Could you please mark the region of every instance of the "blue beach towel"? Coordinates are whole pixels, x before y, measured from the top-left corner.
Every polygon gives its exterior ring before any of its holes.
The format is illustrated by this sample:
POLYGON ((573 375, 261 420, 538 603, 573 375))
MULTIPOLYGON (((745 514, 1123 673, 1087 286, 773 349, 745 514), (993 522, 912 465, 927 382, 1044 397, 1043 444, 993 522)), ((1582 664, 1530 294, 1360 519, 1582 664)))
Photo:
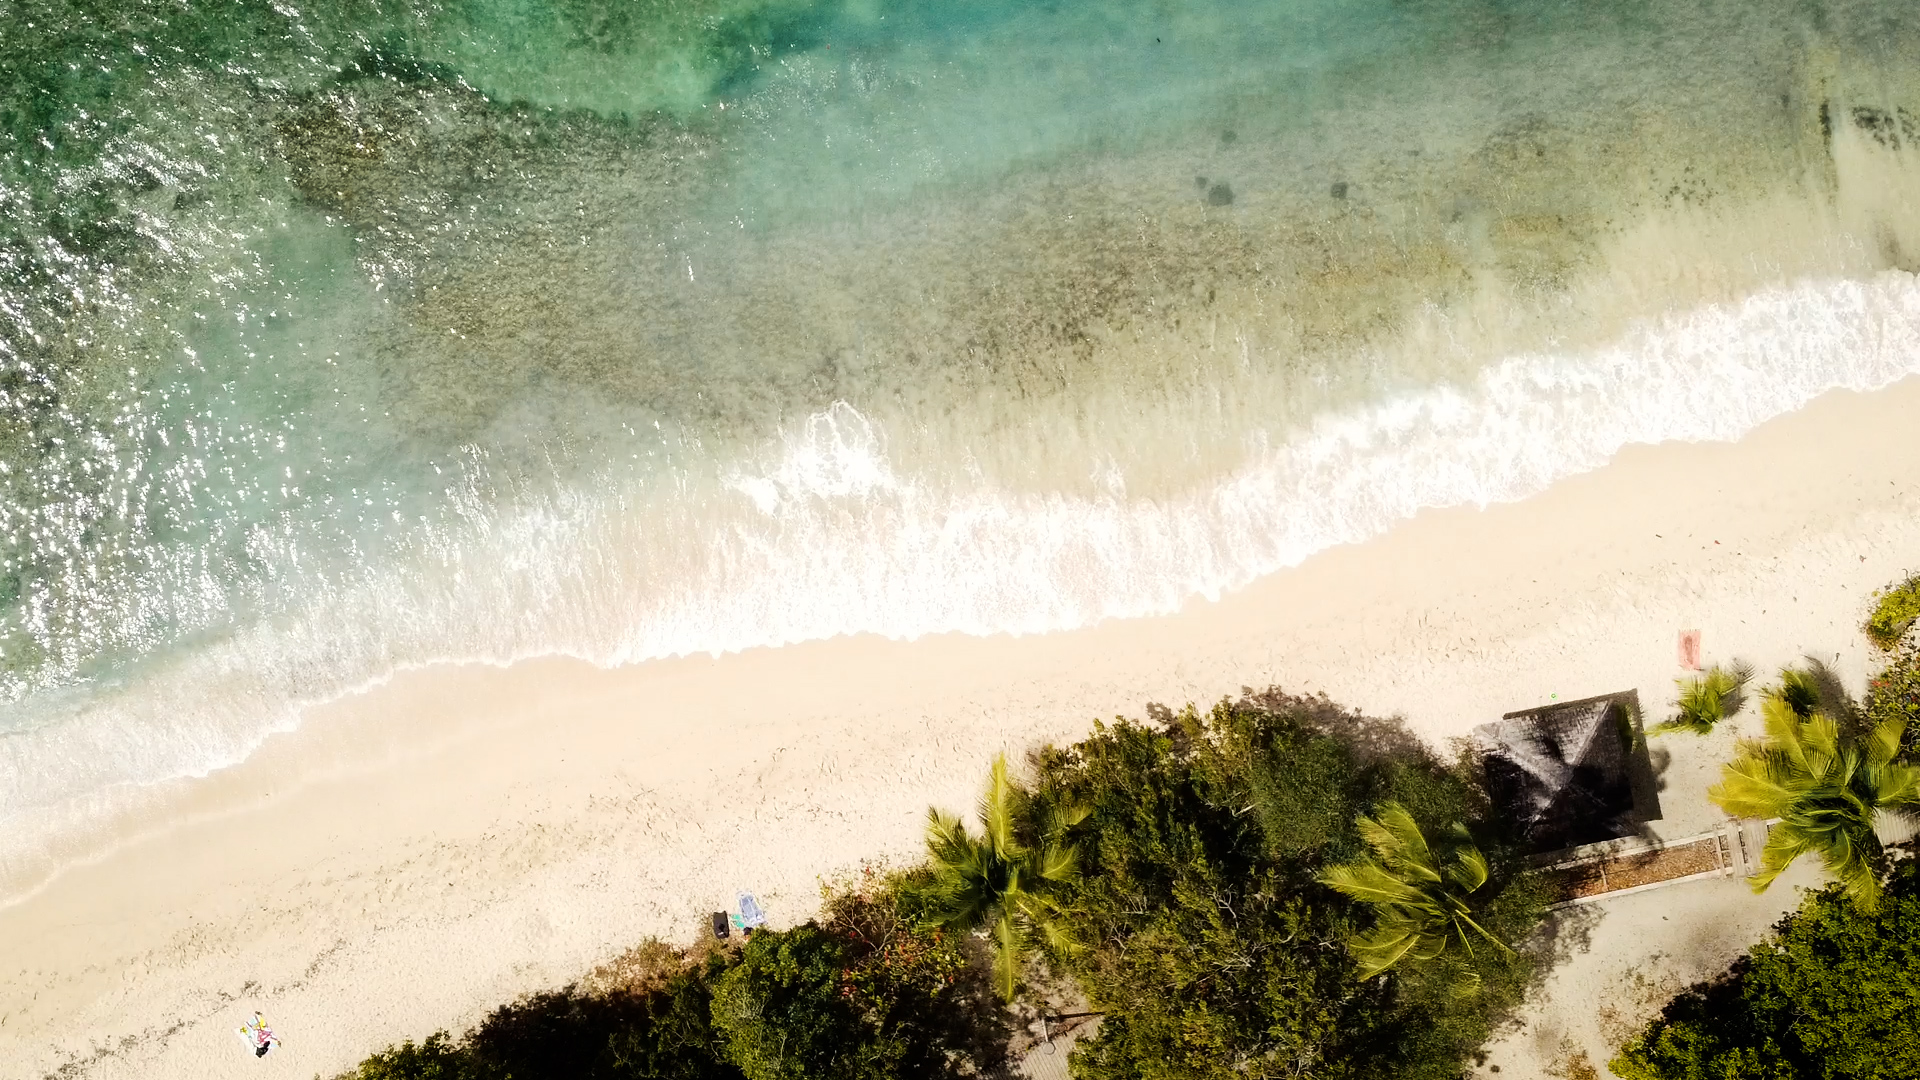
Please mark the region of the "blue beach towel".
POLYGON ((745 928, 757 927, 763 924, 766 918, 753 895, 749 893, 743 893, 738 895, 738 901, 740 912, 740 924, 745 928))

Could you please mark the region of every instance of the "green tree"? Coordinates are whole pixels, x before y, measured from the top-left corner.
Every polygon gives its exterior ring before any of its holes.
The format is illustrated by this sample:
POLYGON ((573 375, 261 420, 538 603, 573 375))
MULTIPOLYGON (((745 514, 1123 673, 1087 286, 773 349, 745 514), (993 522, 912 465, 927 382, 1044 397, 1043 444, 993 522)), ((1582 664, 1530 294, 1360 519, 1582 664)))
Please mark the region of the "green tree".
MULTIPOLYGON (((1100 724, 1088 739, 1040 755, 1036 795, 1092 808, 1081 833, 1083 873, 1064 910, 1083 946, 1063 963, 1103 1018, 1097 1037, 1079 1043, 1071 1065, 1078 1080, 1456 1080, 1495 1022, 1519 999, 1530 970, 1524 957, 1481 949, 1482 993, 1465 998, 1422 976, 1363 982, 1344 941, 1357 907, 1314 879, 1327 864, 1351 860, 1366 849, 1354 826, 1358 808, 1396 800, 1424 823, 1476 818, 1480 804, 1470 785, 1397 724, 1360 717, 1326 700, 1269 693, 1143 722, 1100 724)), ((1511 873, 1518 856, 1504 845, 1486 842, 1492 897, 1478 921, 1510 941, 1537 924, 1542 904, 1530 877, 1511 873)))
POLYGON ((1033 843, 1019 837, 1021 821, 1033 808, 1031 797, 1012 781, 1004 754, 996 757, 977 812, 984 832, 975 837, 958 816, 930 808, 926 842, 934 878, 927 890, 929 919, 941 926, 964 932, 988 925, 994 948, 994 971, 999 992, 1008 1002, 1014 999, 1021 962, 1038 942, 1064 954, 1075 947, 1061 920, 1060 896, 1078 877, 1079 848, 1065 838, 1068 830, 1086 818, 1085 808, 1048 801, 1042 809, 1043 825, 1033 843))
POLYGON ((1894 871, 1880 907, 1870 912, 1853 903, 1840 883, 1814 893, 1722 977, 1683 992, 1609 1064, 1614 1074, 1630 1080, 1906 1080, 1920 1076, 1920 865, 1908 860, 1894 871))
POLYGON ((1789 671, 1763 704, 1767 738, 1743 741, 1734 760, 1722 766, 1723 780, 1708 792, 1715 803, 1734 817, 1781 819, 1769 832, 1759 872, 1751 881, 1756 892, 1765 890, 1800 855, 1816 854, 1849 895, 1869 910, 1878 899, 1886 859, 1873 825, 1883 813, 1910 812, 1920 798, 1920 769, 1897 761, 1906 724, 1904 717, 1892 717, 1863 732, 1843 731, 1817 681, 1804 672, 1789 671))
POLYGON ((661 988, 643 996, 644 1013, 606 1033, 610 1076, 659 1080, 738 1080, 741 1072, 723 1056, 722 1037, 711 1022, 712 982, 728 969, 729 959, 723 954, 710 954, 704 962, 671 976, 661 988))
POLYGON ((1719 722, 1737 713, 1744 703, 1744 691, 1754 674, 1752 666, 1737 663, 1729 667, 1715 665, 1700 677, 1678 680, 1679 694, 1675 703, 1676 713, 1672 718, 1656 726, 1654 732, 1684 731, 1702 735, 1709 734, 1719 722))
POLYGON ((826 924, 755 933, 744 948, 643 946, 578 985, 527 996, 496 1009, 457 1042, 444 1033, 373 1054, 340 1080, 772 1080, 824 1076, 842 1080, 928 1080, 980 1072, 980 1064, 1005 1052, 1005 1025, 973 1020, 984 1013, 999 1014, 982 979, 966 979, 964 958, 944 934, 924 926, 917 909, 903 903, 899 878, 869 878, 856 888, 826 891, 826 924))
MULTIPOLYGON (((1458 946, 1471 959, 1476 935, 1505 952, 1508 947, 1476 921, 1469 898, 1489 881, 1488 864, 1464 825, 1456 823, 1448 831, 1448 845, 1444 855, 1436 855, 1414 818, 1398 802, 1387 802, 1376 818, 1361 817, 1357 824, 1374 857, 1325 869, 1317 880, 1373 909, 1374 927, 1351 937, 1348 945, 1361 965, 1361 979, 1372 978, 1404 960, 1432 961, 1458 946)), ((1469 968, 1462 971, 1463 986, 1475 985, 1479 979, 1469 968)))
POLYGON ((1005 1011, 999 1007, 989 973, 968 962, 957 937, 925 918, 925 887, 934 877, 925 866, 885 875, 869 869, 839 887, 826 890, 821 926, 843 943, 846 959, 840 975, 839 994, 871 1026, 901 1036, 910 1053, 902 1062, 902 1076, 931 1077, 982 1070, 982 1064, 1003 1058, 1012 1029, 1005 1011))
POLYGON ((780 933, 756 933, 743 948, 740 961, 714 983, 711 1010, 713 1027, 722 1034, 724 1056, 751 1080, 798 1080, 809 1077, 834 1077, 843 1080, 881 1080, 899 1075, 897 1067, 909 1049, 896 1034, 868 1025, 842 992, 842 975, 849 957, 840 939, 809 923, 780 933))
POLYGON ((716 955, 669 978, 660 989, 642 992, 621 989, 603 993, 584 992, 576 986, 535 994, 494 1010, 464 1038, 463 1048, 479 1080, 738 1080, 740 1073, 720 1056, 721 1044, 705 1016, 710 980, 727 967, 727 957, 716 955))

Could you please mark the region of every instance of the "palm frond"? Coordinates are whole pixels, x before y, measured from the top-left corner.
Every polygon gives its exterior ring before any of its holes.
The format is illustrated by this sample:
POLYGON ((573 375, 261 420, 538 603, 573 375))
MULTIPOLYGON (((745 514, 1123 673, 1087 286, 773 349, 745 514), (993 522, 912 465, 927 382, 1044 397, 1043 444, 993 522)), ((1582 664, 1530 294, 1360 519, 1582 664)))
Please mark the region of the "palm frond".
POLYGON ((1366 862, 1328 867, 1317 876, 1317 880, 1354 899, 1377 905, 1398 905, 1417 904, 1426 901, 1426 895, 1419 887, 1401 879, 1377 864, 1366 862))
POLYGON ((1883 892, 1878 865, 1880 853, 1877 841, 1869 832, 1858 844, 1851 841, 1828 852, 1824 861, 1828 870, 1860 909, 1867 912, 1876 911, 1883 892))
POLYGON ((1810 716, 1820 707, 1822 695, 1818 679, 1812 672, 1797 668, 1786 668, 1781 673, 1781 685, 1769 694, 1770 699, 1777 701, 1802 718, 1810 716))
POLYGON ((1045 816, 1044 834, 1047 839, 1058 839, 1064 836, 1069 830, 1083 822, 1091 813, 1091 807, 1081 804, 1061 804, 1049 802, 1046 807, 1045 816))
POLYGON ((1489 869, 1484 857, 1477 848, 1466 848, 1457 854, 1446 874, 1448 881, 1463 892, 1472 892, 1484 885, 1489 876, 1489 869))
MULTIPOLYGON (((1475 931, 1502 951, 1511 954, 1512 950, 1495 935, 1483 927, 1463 910, 1455 916, 1456 920, 1475 931)), ((1461 936, 1464 943, 1465 938, 1464 931, 1461 936)))
POLYGON ((1785 755, 1762 745, 1745 744, 1734 760, 1722 764, 1722 781, 1708 790, 1709 799, 1735 818, 1764 818, 1784 816, 1787 809, 1800 801, 1808 787, 1806 773, 1785 755))
POLYGON ((965 825, 958 817, 935 808, 928 808, 927 841, 930 857, 937 867, 957 863, 972 857, 976 849, 965 825))
POLYGON ((1809 772, 1816 776, 1824 776, 1832 770, 1841 754, 1840 726, 1833 718, 1824 713, 1817 712, 1800 722, 1800 743, 1803 748, 1802 756, 1809 772))
POLYGON ((1814 846, 1811 837, 1783 823, 1769 830, 1766 843, 1762 851, 1759 871, 1750 877, 1749 885, 1755 893, 1764 892, 1779 875, 1796 859, 1814 846))
POLYGON ((1808 769, 1802 722, 1804 718, 1791 704, 1776 694, 1770 694, 1761 706, 1765 730, 1764 745, 1773 748, 1794 762, 1803 770, 1808 769))
POLYGON ((1078 879, 1079 850, 1075 845, 1050 843, 1035 853, 1036 875, 1039 879, 1055 884, 1068 884, 1078 879))
POLYGON ((1433 867, 1432 853, 1422 832, 1410 813, 1397 802, 1387 802, 1381 807, 1377 818, 1360 817, 1356 823, 1358 830, 1384 863, 1398 871, 1405 871, 1417 879, 1435 882, 1440 881, 1440 875, 1433 867))
POLYGON ((1350 940, 1349 947, 1361 967, 1360 978, 1364 981, 1382 973, 1409 956, 1422 942, 1422 936, 1411 928, 1382 926, 1350 940))
POLYGON ((933 879, 927 891, 929 920, 951 928, 971 930, 986 923, 995 944, 995 982, 1009 1002, 1017 990, 1017 974, 1024 954, 1036 935, 1063 952, 1074 947, 1063 926, 1063 910, 1054 896, 1079 878, 1078 846, 1063 839, 1067 830, 1085 819, 1090 811, 1080 806, 1035 806, 1033 798, 1013 780, 1004 754, 996 756, 977 810, 984 832, 976 838, 956 816, 932 808, 928 815, 927 844, 933 879), (1031 824, 1037 810, 1045 820, 1045 836, 1036 848, 1019 842, 1021 823, 1031 824))
POLYGON ((1377 819, 1362 817, 1355 823, 1376 857, 1323 869, 1316 880, 1373 908, 1374 924, 1370 929, 1350 936, 1347 945, 1361 968, 1362 979, 1377 975, 1404 961, 1429 961, 1441 958, 1456 941, 1470 959, 1474 953, 1469 930, 1507 948, 1473 919, 1467 896, 1484 886, 1490 874, 1484 855, 1474 846, 1465 827, 1457 824, 1447 831, 1452 842, 1444 872, 1435 869, 1434 851, 1412 817, 1400 804, 1388 802, 1382 806, 1377 819))
POLYGON ((1907 726, 1907 720, 1903 717, 1892 717, 1876 726, 1866 734, 1864 741, 1868 762, 1877 766, 1883 766, 1892 762, 1899 752, 1907 726))
POLYGON ((1877 795, 1875 809, 1911 813, 1916 808, 1920 808, 1920 768, 1902 763, 1890 763, 1880 767, 1873 785, 1877 795))
POLYGON ((1070 956, 1083 951, 1085 948, 1057 918, 1035 923, 1035 929, 1051 948, 1062 954, 1070 956))
POLYGON ((1004 999, 1011 1001, 1016 994, 1020 961, 1024 943, 1013 912, 1007 909, 996 922, 992 932, 994 947, 993 970, 996 983, 1004 999))
POLYGON ((935 924, 958 930, 971 930, 987 920, 997 902, 985 874, 966 875, 937 875, 927 892, 927 918, 935 924))
POLYGON ((988 838, 996 853, 1008 858, 1015 850, 1014 830, 1017 808, 1018 791, 1011 778, 1005 753, 997 754, 990 769, 988 785, 979 805, 978 814, 988 838))
POLYGON ((1079 951, 1081 947, 1066 927, 1064 919, 1065 913, 1060 904, 1051 897, 1032 893, 1021 893, 1014 900, 1016 916, 1024 928, 1027 941, 1037 936, 1059 952, 1070 954, 1079 951))
POLYGON ((1769 832, 1758 873, 1750 880, 1755 892, 1766 890, 1800 855, 1818 854, 1827 871, 1862 908, 1870 908, 1878 902, 1886 856, 1872 827, 1878 814, 1920 800, 1920 769, 1895 761, 1906 725, 1898 719, 1861 732, 1854 707, 1832 672, 1815 662, 1808 669, 1783 672, 1781 686, 1770 692, 1764 708, 1768 736, 1764 743, 1742 743, 1736 758, 1722 766, 1723 780, 1709 792, 1715 802, 1735 816, 1780 819, 1769 832))

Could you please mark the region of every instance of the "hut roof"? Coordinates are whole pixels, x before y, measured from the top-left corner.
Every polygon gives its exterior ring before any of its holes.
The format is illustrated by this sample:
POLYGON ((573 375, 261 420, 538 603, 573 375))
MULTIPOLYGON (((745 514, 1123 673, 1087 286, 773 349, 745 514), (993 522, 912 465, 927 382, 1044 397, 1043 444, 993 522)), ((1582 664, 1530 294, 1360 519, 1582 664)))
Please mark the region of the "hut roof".
POLYGON ((1506 714, 1501 720, 1474 728, 1472 741, 1481 756, 1490 797, 1533 851, 1550 851, 1634 834, 1636 823, 1629 771, 1630 729, 1620 695, 1608 695, 1506 714))

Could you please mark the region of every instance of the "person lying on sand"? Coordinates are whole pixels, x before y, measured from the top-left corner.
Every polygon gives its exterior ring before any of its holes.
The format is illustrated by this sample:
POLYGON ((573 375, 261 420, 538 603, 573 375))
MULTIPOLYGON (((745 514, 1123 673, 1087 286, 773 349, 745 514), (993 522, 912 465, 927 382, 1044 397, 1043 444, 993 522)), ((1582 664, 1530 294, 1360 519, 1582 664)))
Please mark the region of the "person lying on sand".
POLYGON ((237 1034, 253 1048, 256 1057, 263 1057, 277 1045, 278 1041, 271 1028, 266 1025, 262 1013, 255 1012, 253 1019, 237 1029, 237 1034))

